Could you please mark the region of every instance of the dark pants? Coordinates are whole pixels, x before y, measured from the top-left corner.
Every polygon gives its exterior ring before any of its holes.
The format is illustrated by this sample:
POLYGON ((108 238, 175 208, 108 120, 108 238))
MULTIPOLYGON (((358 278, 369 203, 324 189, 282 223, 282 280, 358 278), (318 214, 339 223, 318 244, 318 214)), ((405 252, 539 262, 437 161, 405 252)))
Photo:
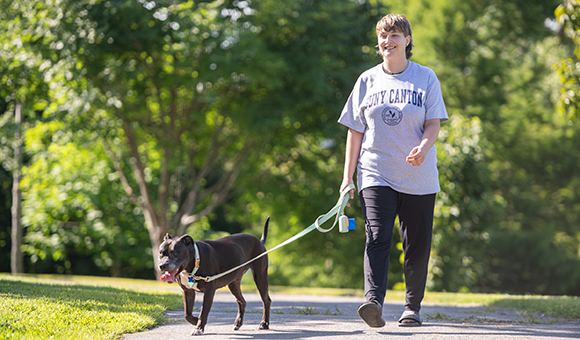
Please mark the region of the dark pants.
POLYGON ((394 222, 398 214, 399 218, 404 254, 404 269, 406 288, 406 295, 405 308, 419 312, 425 290, 431 246, 434 208, 436 194, 422 195, 412 195, 400 193, 389 187, 370 187, 363 189, 360 193, 360 199, 366 230, 366 245, 364 259, 365 295, 367 300, 377 302, 382 306, 386 295, 389 267, 389 258, 393 235, 394 222))

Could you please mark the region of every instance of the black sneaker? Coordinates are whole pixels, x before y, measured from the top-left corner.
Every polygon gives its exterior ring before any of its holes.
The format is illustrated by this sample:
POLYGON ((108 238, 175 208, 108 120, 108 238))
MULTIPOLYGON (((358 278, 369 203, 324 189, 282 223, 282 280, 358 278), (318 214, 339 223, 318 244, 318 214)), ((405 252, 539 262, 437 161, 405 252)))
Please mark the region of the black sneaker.
POLYGON ((381 327, 385 326, 385 322, 382 317, 382 308, 378 304, 373 302, 367 301, 361 305, 358 309, 358 313, 361 318, 366 322, 368 326, 375 328, 381 327))

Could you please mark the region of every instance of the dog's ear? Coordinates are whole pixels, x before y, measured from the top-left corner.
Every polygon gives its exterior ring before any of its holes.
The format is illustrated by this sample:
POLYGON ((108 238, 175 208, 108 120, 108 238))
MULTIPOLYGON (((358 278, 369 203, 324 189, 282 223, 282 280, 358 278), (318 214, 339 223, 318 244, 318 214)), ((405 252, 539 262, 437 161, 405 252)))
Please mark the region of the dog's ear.
POLYGON ((168 240, 172 240, 174 238, 169 234, 167 233, 164 238, 164 241, 168 240))
POLYGON ((192 237, 188 235, 184 235, 179 238, 179 241, 184 243, 186 245, 193 245, 194 243, 194 241, 192 237))

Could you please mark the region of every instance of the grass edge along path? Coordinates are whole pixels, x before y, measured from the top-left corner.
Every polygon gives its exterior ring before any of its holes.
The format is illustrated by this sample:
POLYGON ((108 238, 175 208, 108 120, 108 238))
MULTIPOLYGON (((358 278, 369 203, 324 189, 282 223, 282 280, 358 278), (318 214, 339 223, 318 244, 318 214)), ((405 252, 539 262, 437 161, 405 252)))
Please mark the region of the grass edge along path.
MULTIPOLYGON (((168 321, 164 312, 182 308, 181 290, 178 286, 156 281, 101 277, 58 275, 14 275, 0 273, 0 339, 47 339, 51 337, 61 339, 114 339, 123 334, 136 332, 151 328, 168 321)), ((580 320, 580 298, 560 296, 532 296, 496 294, 446 293, 427 292, 424 302, 434 304, 464 306, 482 306, 488 309, 502 308, 518 310, 528 315, 540 315, 565 320, 580 320)), ((354 289, 308 288, 271 286, 270 294, 281 294, 345 296, 362 296, 362 291, 354 289)), ((404 301, 404 291, 389 291, 386 298, 391 301, 404 301)), ((248 284, 242 287, 243 292, 255 292, 255 286, 248 284)))
POLYGON ((108 280, 118 287, 107 286, 97 278, 91 280, 87 277, 81 280, 74 277, 56 277, 21 275, 15 276, 0 274, 0 339, 115 339, 123 334, 141 331, 162 323, 166 320, 165 313, 168 309, 177 309, 182 305, 178 293, 142 287, 144 283, 138 282, 141 286, 136 289, 119 287, 115 279, 108 280))

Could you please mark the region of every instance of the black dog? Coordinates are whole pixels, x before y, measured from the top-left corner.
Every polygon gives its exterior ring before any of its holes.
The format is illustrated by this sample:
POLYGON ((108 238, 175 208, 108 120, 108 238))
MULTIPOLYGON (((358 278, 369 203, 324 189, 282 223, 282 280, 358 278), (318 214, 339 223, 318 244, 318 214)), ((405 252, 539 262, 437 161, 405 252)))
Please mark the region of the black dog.
POLYGON ((183 290, 183 301, 186 320, 196 327, 191 335, 202 335, 206 324, 208 315, 211 308, 216 290, 227 285, 229 289, 236 299, 238 306, 238 313, 234 326, 234 330, 238 330, 242 326, 246 303, 241 291, 240 282, 243 275, 248 269, 252 270, 255 282, 263 303, 263 317, 258 329, 269 329, 269 319, 271 300, 268 293, 268 263, 267 254, 233 272, 209 282, 202 280, 196 280, 190 288, 188 278, 180 275, 181 271, 189 275, 195 271, 195 275, 201 277, 207 277, 225 272, 252 259, 266 251, 264 245, 267 235, 269 217, 265 224, 261 239, 249 234, 234 234, 215 241, 194 241, 188 234, 175 238, 167 234, 159 249, 159 268, 163 273, 159 279, 172 284, 176 280, 183 290), (192 315, 196 291, 204 294, 202 307, 200 311, 199 318, 192 315), (196 247, 198 248, 199 256, 196 262, 196 247))

